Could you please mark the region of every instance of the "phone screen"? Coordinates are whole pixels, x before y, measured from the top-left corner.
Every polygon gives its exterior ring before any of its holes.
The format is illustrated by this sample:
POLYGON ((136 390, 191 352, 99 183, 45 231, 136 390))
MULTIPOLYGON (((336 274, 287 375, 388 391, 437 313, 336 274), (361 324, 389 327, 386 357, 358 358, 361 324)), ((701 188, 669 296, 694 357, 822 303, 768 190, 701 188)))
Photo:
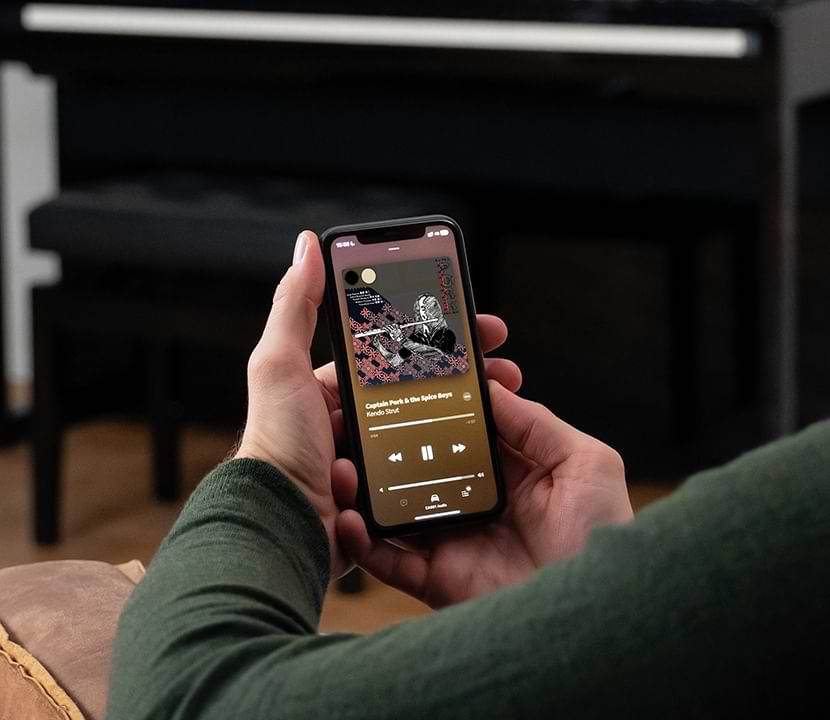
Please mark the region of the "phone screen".
POLYGON ((499 500, 477 366, 455 235, 451 225, 426 225, 423 237, 399 241, 362 243, 357 235, 338 235, 330 250, 357 424, 371 508, 375 522, 384 527, 422 523, 493 510, 499 500))

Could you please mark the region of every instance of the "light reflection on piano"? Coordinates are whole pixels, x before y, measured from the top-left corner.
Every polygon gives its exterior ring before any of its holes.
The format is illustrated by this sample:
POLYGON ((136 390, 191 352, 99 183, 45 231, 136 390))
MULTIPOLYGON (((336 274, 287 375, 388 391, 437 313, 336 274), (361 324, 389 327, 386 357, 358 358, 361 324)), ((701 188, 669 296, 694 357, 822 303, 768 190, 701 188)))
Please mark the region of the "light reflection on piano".
POLYGON ((591 23, 501 21, 497 20, 262 12, 32 3, 22 9, 22 25, 27 31, 244 41, 317 43, 506 51, 647 55, 718 58, 741 58, 756 52, 759 40, 755 32, 738 28, 712 28, 591 23))

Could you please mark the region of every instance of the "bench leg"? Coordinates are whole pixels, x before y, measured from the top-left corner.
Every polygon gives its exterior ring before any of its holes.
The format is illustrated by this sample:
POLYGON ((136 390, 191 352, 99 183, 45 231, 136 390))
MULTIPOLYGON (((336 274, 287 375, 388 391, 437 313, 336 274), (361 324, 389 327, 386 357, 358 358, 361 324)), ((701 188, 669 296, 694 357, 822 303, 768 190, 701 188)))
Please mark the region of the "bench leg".
POLYGON ((34 387, 33 392, 32 444, 34 530, 35 541, 40 544, 50 544, 59 541, 61 496, 60 488, 62 457, 62 429, 60 407, 59 346, 58 335, 50 301, 51 288, 34 288, 32 295, 34 387))
POLYGON ((758 225, 754 218, 747 216, 739 219, 737 226, 733 228, 731 262, 733 308, 734 318, 734 344, 736 399, 739 407, 756 407, 759 398, 760 378, 760 336, 758 299, 761 294, 758 287, 759 267, 757 248, 758 225))
POLYGON ((698 325, 698 298, 700 278, 698 244, 694 238, 679 237, 669 248, 671 309, 670 316, 671 361, 670 365, 671 399, 674 431, 678 439, 684 440, 699 429, 698 404, 699 382, 699 351, 700 331, 698 325))
POLYGON ((149 351, 149 387, 154 489, 156 498, 162 501, 173 501, 179 498, 181 493, 181 457, 180 450, 182 415, 180 404, 176 400, 175 362, 176 363, 175 351, 166 343, 152 342, 149 351))

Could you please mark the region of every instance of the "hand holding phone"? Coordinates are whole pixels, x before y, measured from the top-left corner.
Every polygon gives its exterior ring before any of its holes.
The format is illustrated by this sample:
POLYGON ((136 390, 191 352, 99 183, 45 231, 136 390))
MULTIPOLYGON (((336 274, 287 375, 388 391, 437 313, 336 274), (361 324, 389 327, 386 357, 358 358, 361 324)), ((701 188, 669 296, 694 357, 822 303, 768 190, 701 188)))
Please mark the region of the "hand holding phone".
POLYGON ((595 524, 624 521, 632 516, 620 455, 602 443, 567 425, 541 405, 520 398, 494 380, 485 389, 480 349, 469 329, 473 303, 460 229, 447 217, 431 217, 333 229, 324 235, 329 308, 345 423, 356 464, 336 465, 332 475, 333 491, 342 512, 336 523, 341 544, 356 562, 383 581, 435 607, 456 603, 526 579, 540 567, 578 552, 595 524), (406 397, 402 384, 411 382, 417 397, 460 399, 462 404, 446 404, 442 413, 425 411, 420 402, 411 407, 394 396, 406 397), (448 433, 461 433, 461 422, 475 424, 476 414, 481 421, 465 442, 449 440, 448 433), (424 527, 431 533, 392 542, 376 537, 411 533, 424 527), (446 525, 486 518, 488 523, 437 532, 446 525), (397 417, 391 422, 378 421, 369 413, 377 407, 397 417), (437 463, 433 437, 446 446, 442 464, 437 463), (467 504, 473 496, 486 498, 484 505, 467 504), (385 457, 390 442, 404 446, 385 457), (493 448, 497 430, 503 457, 493 448), (460 458, 473 445, 480 453, 460 458), (463 403, 481 399, 466 412, 463 403), (401 464, 408 456, 410 463, 408 475, 401 464), (376 353, 364 345, 371 337, 376 353))
MULTIPOLYGON (((340 395, 333 363, 312 372, 309 351, 317 316, 308 309, 321 303, 324 289, 324 263, 316 236, 307 231, 299 237, 293 266, 281 281, 264 331, 248 365, 249 405, 245 431, 235 457, 261 460, 276 466, 303 492, 318 513, 328 538, 333 576, 340 576, 354 560, 385 582, 436 606, 457 602, 526 578, 538 567, 578 550, 593 525, 626 520, 631 514, 621 461, 615 451, 557 420, 543 407, 513 395, 521 380, 518 368, 508 360, 488 358, 485 363, 487 377, 499 383, 490 389, 496 424, 501 440, 508 510, 493 523, 421 537, 414 553, 368 535, 363 519, 355 510, 358 474, 349 459, 335 459, 335 440, 344 433, 340 395)), ((480 316, 476 323, 483 353, 497 348, 507 338, 504 323, 491 316, 480 316)))
POLYGON ((464 601, 528 580, 537 570, 575 554, 583 547, 591 530, 597 526, 624 522, 633 517, 621 458, 612 448, 564 423, 543 406, 520 397, 492 378, 489 383, 495 425, 499 433, 507 499, 506 511, 494 521, 462 531, 452 530, 401 540, 389 541, 369 535, 363 518, 355 509, 359 478, 350 462, 336 466, 332 475, 334 496, 342 511, 336 522, 340 545, 356 563, 384 583, 405 592, 435 609, 464 601))
MULTIPOLYGON (((248 364, 248 383, 249 399, 245 429, 234 458, 260 460, 275 466, 301 490, 318 514, 326 533, 330 550, 332 574, 336 577, 350 569, 351 561, 342 551, 337 541, 335 524, 339 511, 332 495, 332 476, 354 472, 351 461, 335 458, 335 444, 341 444, 343 429, 339 393, 333 363, 313 371, 309 351, 317 323, 316 309, 324 298, 325 272, 319 241, 314 233, 305 230, 298 238, 292 266, 279 283, 265 328, 248 364)), ((484 350, 496 349, 506 337, 505 325, 496 318, 486 315, 479 323, 484 350)), ((488 373, 509 386, 518 386, 519 371, 510 361, 495 359, 489 361, 488 373)))

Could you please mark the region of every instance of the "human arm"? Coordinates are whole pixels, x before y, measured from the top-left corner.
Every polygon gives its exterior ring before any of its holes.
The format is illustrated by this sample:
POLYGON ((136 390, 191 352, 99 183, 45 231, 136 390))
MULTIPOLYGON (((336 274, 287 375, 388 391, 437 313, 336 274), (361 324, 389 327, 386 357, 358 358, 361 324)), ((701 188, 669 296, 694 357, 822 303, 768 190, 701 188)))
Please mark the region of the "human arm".
MULTIPOLYGON (((155 718, 392 717, 532 717, 558 712, 571 717, 658 709, 677 716, 692 692, 699 706, 725 707, 758 668, 769 669, 769 657, 798 665, 790 650, 825 640, 827 520, 830 432, 826 425, 704 478, 634 521, 596 530, 582 551, 560 560, 583 546, 588 527, 614 518, 592 516, 596 498, 575 491, 593 486, 595 445, 558 425, 576 444, 560 458, 562 443, 552 443, 538 406, 525 425, 510 418, 529 406, 496 396, 518 434, 507 450, 520 485, 545 491, 547 486, 573 490, 537 505, 553 513, 538 526, 536 544, 549 540, 548 564, 523 568, 524 577, 498 575, 502 553, 478 558, 472 568, 493 581, 480 598, 367 637, 316 635, 320 606, 332 572, 342 572, 349 564, 336 539, 338 509, 331 494, 332 473, 346 486, 351 467, 347 460, 334 460, 334 440, 343 424, 331 365, 312 373, 308 351, 322 289, 319 247, 312 245, 280 285, 269 322, 249 366, 251 401, 239 459, 220 467, 198 487, 124 612, 115 644, 110 720, 155 718), (547 536, 548 527, 580 532, 547 536)), ((486 371, 502 385, 517 388, 516 368, 506 361, 491 360, 486 371)), ((496 323, 479 321, 483 347, 499 345, 496 323)), ((621 487, 618 473, 596 488, 602 493, 621 487)), ((453 590, 452 573, 436 587, 453 590)))
POLYGON ((294 483, 266 463, 247 459, 223 464, 201 483, 134 593, 119 623, 111 679, 109 720, 267 718, 407 718, 644 717, 735 717, 779 703, 791 711, 822 688, 809 682, 822 665, 811 664, 829 641, 826 618, 828 591, 830 424, 824 424, 690 481, 671 498, 643 511, 633 522, 595 530, 582 553, 533 574, 526 582, 365 637, 316 634, 320 606, 330 577, 327 536, 316 511, 294 483))

